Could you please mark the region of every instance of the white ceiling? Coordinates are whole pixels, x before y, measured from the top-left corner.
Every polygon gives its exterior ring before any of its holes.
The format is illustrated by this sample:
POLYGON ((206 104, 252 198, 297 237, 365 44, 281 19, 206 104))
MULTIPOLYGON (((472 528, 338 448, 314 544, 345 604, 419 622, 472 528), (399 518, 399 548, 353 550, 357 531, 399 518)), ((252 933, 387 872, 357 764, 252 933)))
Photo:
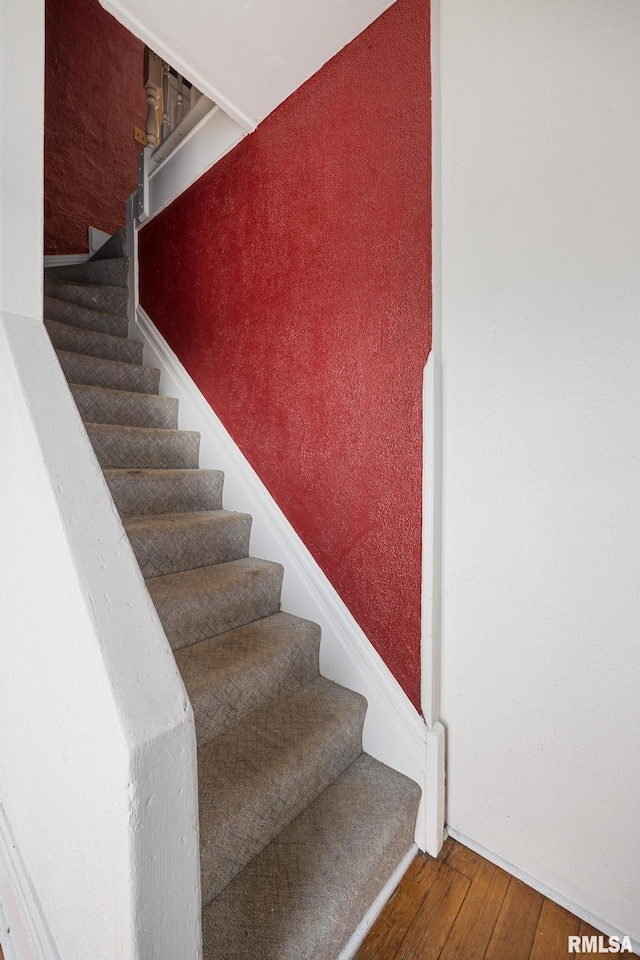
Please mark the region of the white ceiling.
POLYGON ((173 0, 101 0, 102 5, 132 32, 181 72, 247 130, 251 130, 325 63, 380 15, 395 0, 185 0, 179 5, 173 0))

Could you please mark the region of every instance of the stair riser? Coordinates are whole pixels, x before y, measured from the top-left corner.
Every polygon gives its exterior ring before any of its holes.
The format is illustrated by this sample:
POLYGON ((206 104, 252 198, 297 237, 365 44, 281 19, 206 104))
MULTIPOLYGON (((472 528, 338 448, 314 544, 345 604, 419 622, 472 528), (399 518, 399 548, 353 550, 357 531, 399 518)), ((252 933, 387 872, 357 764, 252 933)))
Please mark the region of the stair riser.
POLYGON ((134 436, 117 433, 118 427, 109 428, 87 423, 87 431, 100 465, 104 468, 117 468, 192 469, 198 466, 199 435, 184 431, 162 436, 134 436))
POLYGON ((255 570, 239 579, 232 589, 220 590, 213 580, 188 596, 165 599, 158 590, 163 578, 148 581, 147 585, 172 648, 176 650, 278 612, 280 608, 280 597, 282 581, 282 568, 275 564, 255 570))
POLYGON ((125 520, 125 528, 144 577, 147 579, 248 557, 251 526, 251 518, 245 515, 227 517, 208 528, 196 528, 182 534, 169 529, 142 534, 132 533, 125 520))
POLYGON ((48 268, 45 271, 45 278, 64 281, 106 284, 116 286, 128 287, 129 259, 123 258, 108 259, 48 268))
POLYGON ((142 364, 143 344, 138 342, 117 337, 113 337, 49 320, 44 322, 54 347, 61 350, 90 356, 138 365, 142 364))
POLYGON ((113 234, 91 257, 87 262, 91 263, 107 259, 121 258, 125 256, 125 229, 121 228, 113 234))
POLYGON ((194 713, 198 747, 232 728, 251 712, 311 681, 318 676, 319 664, 320 629, 316 624, 280 613, 274 616, 177 651, 176 660, 186 686, 194 713))
POLYGON ((201 875, 203 903, 208 903, 283 829, 297 816, 360 755, 366 701, 346 690, 338 689, 339 699, 307 687, 278 703, 265 721, 269 725, 263 736, 254 723, 255 744, 243 733, 239 744, 234 730, 209 744, 199 756, 199 794, 206 807, 206 819, 201 818, 201 875), (225 777, 239 779, 238 796, 229 804, 229 786, 223 782, 225 777), (263 769, 264 757, 271 753, 273 743, 279 743, 278 752, 263 769), (255 773, 256 762, 261 765, 255 773))
POLYGON ((157 395, 159 391, 160 371, 147 367, 110 361, 56 350, 63 371, 68 382, 131 392, 157 395))
POLYGON ((45 296, 92 309, 102 310, 106 313, 126 318, 128 309, 128 290, 123 287, 107 285, 86 285, 55 280, 45 279, 44 286, 45 296))
POLYGON ((165 475, 165 471, 161 471, 160 475, 154 476, 136 472, 123 474, 118 472, 106 471, 105 476, 115 504, 122 517, 145 516, 170 512, 193 512, 201 510, 216 510, 222 508, 223 475, 221 471, 180 471, 179 475, 173 474, 165 475))
POLYGON ((144 394, 114 393, 105 393, 101 388, 89 387, 82 385, 70 384, 71 390, 82 418, 87 423, 98 423, 166 429, 178 429, 178 403, 177 399, 144 394))
POLYGON ((72 303, 45 296, 44 301, 44 318, 89 330, 123 338, 128 336, 128 322, 126 318, 108 314, 98 310, 91 309, 72 303))

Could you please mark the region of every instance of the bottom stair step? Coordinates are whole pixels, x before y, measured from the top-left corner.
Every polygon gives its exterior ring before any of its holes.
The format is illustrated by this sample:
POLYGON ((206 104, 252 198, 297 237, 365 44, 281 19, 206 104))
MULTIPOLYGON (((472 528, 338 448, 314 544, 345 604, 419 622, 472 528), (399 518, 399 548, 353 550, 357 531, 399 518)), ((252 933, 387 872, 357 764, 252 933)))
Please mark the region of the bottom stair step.
POLYGON ((420 794, 417 784, 370 757, 363 754, 255 858, 213 901, 203 908, 204 960, 335 960, 365 914, 412 845, 420 794))
POLYGON ((360 695, 319 677, 292 693, 251 713, 234 727, 198 750, 198 768, 202 897, 204 903, 214 898, 240 870, 360 755, 366 700, 360 695))

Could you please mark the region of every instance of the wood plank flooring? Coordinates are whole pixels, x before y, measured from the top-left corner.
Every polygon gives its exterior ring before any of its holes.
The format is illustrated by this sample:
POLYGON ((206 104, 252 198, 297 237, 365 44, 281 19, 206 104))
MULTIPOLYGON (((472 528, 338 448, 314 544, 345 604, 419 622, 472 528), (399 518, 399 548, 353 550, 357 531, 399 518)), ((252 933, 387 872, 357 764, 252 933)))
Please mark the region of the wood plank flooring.
MULTIPOLYGON (((574 954, 568 954, 568 935, 598 935, 597 931, 567 911, 467 848, 450 838, 446 842, 437 860, 424 855, 416 858, 360 948, 354 960, 569 960, 574 954)), ((635 955, 626 953, 621 955, 633 959, 635 955)))
MULTIPOLYGON (((448 838, 438 859, 420 855, 414 860, 394 894, 371 929, 354 960, 571 960, 567 948, 569 935, 599 935, 598 931, 523 883, 452 839, 448 838)), ((620 956, 638 960, 635 954, 624 953, 620 956)))

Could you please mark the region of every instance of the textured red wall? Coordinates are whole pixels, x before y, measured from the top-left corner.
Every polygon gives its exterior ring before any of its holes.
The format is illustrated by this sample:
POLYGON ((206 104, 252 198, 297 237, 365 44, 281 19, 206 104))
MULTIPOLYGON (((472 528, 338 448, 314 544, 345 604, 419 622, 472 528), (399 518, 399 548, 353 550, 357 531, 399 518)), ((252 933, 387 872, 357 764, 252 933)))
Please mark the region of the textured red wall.
POLYGON ((137 185, 137 157, 142 147, 133 140, 134 126, 145 128, 146 104, 143 83, 143 45, 102 8, 97 0, 46 0, 45 65, 45 254, 85 253, 88 249, 87 230, 90 225, 111 233, 125 223, 125 200, 137 185))
POLYGON ((400 0, 265 120, 259 129, 140 232, 141 301, 412 700, 419 705, 420 663, 422 373, 430 344, 430 120, 428 8, 426 0, 400 0))

